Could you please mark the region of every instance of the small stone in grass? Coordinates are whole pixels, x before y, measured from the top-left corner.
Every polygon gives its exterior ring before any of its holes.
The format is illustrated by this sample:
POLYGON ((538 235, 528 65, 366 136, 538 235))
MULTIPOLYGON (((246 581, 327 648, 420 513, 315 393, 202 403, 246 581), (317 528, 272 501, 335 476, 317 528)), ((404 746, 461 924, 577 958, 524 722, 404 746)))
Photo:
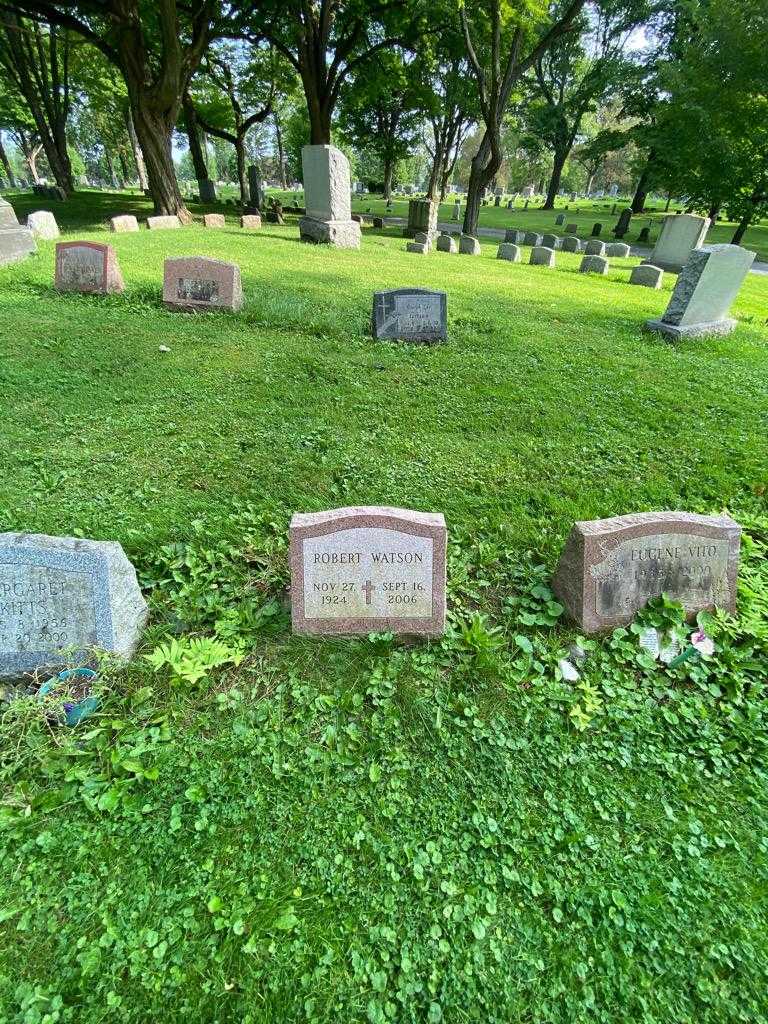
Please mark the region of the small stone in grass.
POLYGON ((159 352, 164 353, 168 353, 171 351, 169 347, 165 345, 160 345, 159 348, 159 352))

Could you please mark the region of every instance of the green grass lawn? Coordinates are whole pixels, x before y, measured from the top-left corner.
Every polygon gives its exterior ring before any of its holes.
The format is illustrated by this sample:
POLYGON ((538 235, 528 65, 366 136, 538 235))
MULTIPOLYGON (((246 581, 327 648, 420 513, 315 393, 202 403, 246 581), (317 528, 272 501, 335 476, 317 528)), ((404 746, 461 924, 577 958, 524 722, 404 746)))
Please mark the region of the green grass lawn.
POLYGON ((115 212, 149 213, 145 199, 94 193, 63 204, 13 199, 20 218, 32 207, 53 208, 67 235, 114 244, 127 286, 124 296, 58 295, 53 289, 54 243, 40 243, 38 256, 0 271, 0 363, 5 411, 0 428, 0 512, 6 529, 118 539, 136 564, 153 613, 134 666, 104 673, 104 713, 68 734, 45 723, 34 700, 15 701, 0 719, 0 1021, 145 1022, 536 1022, 754 1022, 764 1017, 768 960, 765 676, 767 655, 768 279, 750 275, 736 303, 733 335, 672 345, 641 329, 668 301, 672 276, 659 293, 627 284, 635 259, 613 260, 608 278, 578 275, 579 256, 558 252, 556 270, 499 262, 489 241, 478 258, 406 254, 399 232, 365 229, 360 253, 299 244, 295 220, 247 234, 235 226, 110 236, 99 226, 115 212), (715 659, 670 671, 644 656, 628 630, 592 644, 580 685, 564 683, 555 667, 576 635, 558 619, 545 586, 572 520, 662 508, 731 513, 747 528, 738 624, 719 623, 715 659), (385 636, 348 640, 291 637, 287 601, 287 525, 291 512, 374 502, 444 512, 449 528, 449 628, 444 641, 411 645, 385 636), (171 313, 160 304, 164 257, 195 254, 240 264, 246 303, 237 315, 171 313), (449 344, 431 347, 374 343, 368 333, 373 290, 411 284, 447 291, 449 344), (142 659, 166 637, 213 634, 246 641, 246 658, 192 685, 142 659))

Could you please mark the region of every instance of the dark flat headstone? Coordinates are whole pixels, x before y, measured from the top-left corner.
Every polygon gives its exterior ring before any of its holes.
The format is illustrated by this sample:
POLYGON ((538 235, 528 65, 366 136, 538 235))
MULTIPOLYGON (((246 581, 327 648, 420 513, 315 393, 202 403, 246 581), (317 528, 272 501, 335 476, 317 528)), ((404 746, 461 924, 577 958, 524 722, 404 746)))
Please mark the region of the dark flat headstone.
POLYGON ((647 512, 599 520, 576 522, 566 542, 553 582, 553 589, 571 616, 585 633, 598 633, 628 623, 649 600, 663 593, 683 604, 689 616, 717 606, 731 613, 735 610, 741 527, 728 516, 707 516, 681 512, 647 512))
POLYGON ((293 514, 290 527, 291 597, 293 632, 313 634, 353 634, 383 631, 401 634, 442 635, 445 623, 446 531, 443 515, 375 506, 346 508, 307 514, 293 514))
POLYGON ((147 615, 147 608, 137 582, 135 571, 119 543, 20 533, 0 533, 0 678, 17 678, 34 670, 51 672, 71 664, 78 665, 92 658, 94 649, 111 652, 128 659, 136 649, 147 615))
POLYGON ((438 342, 447 340, 447 297, 445 292, 411 288, 374 292, 372 320, 372 333, 375 339, 399 340, 421 342, 438 342))

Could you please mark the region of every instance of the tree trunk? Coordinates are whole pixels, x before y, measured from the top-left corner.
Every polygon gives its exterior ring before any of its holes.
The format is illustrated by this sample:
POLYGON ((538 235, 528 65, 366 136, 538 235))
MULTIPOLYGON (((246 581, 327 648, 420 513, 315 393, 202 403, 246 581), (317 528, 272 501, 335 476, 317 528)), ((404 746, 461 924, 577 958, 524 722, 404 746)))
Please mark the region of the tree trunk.
POLYGON ((554 209, 556 196, 559 190, 563 170, 568 155, 567 151, 556 151, 554 155, 553 168, 549 183, 546 199, 542 208, 546 210, 550 210, 554 209))
POLYGON ((153 200, 155 213, 161 215, 177 215, 183 223, 190 223, 192 219, 181 195, 172 158, 171 145, 171 135, 173 124, 168 124, 163 116, 153 111, 134 94, 131 98, 134 123, 136 132, 145 160, 149 185, 153 200))
POLYGON ((0 163, 3 167, 9 183, 9 187, 13 189, 16 188, 16 180, 9 160, 0 136, 0 163))
POLYGON ((475 236, 477 230, 482 196, 484 189, 496 174, 501 162, 492 155, 489 131, 486 129, 477 152, 471 162, 470 173, 462 233, 475 236))
POLYGON ((594 182, 595 172, 590 172, 588 178, 586 185, 585 192, 587 196, 591 195, 593 183, 594 182))
POLYGON ((387 156, 384 160, 384 199, 389 201, 391 197, 394 166, 394 162, 391 156, 387 156))
POLYGON ((667 197, 665 208, 665 212, 668 212, 670 208, 672 197, 671 193, 669 193, 667 197))
POLYGON ((279 118, 276 110, 273 115, 275 127, 275 133, 278 152, 278 160, 280 180, 282 189, 286 191, 288 187, 286 173, 282 131, 279 118))
POLYGON ((122 183, 122 187, 125 187, 126 183, 131 179, 131 175, 128 166, 125 153, 122 147, 118 151, 118 158, 121 171, 122 183))
POLYGON ((189 95, 185 94, 183 101, 184 122, 189 144, 190 153, 196 178, 199 182, 208 179, 209 173, 201 139, 201 134, 195 109, 189 95))
POLYGON ((143 191, 149 189, 145 165, 142 152, 136 134, 130 106, 127 106, 125 110, 125 123, 132 149, 138 177, 139 186, 143 191))
POLYGON ((649 154, 648 160, 640 176, 631 205, 632 213, 638 214, 643 212, 648 192, 651 166, 654 159, 654 154, 651 150, 649 154))
POLYGON ((435 148, 428 185, 427 194, 428 198, 434 201, 438 198, 438 192, 443 175, 444 165, 444 153, 442 140, 435 134, 435 148))
POLYGON ((331 112, 328 106, 328 99, 320 97, 316 81, 313 76, 311 69, 303 69, 302 74, 302 81, 304 88, 310 124, 310 144, 314 145, 318 144, 329 145, 331 138, 330 126, 331 112))
POLYGON ((109 146, 104 145, 104 151, 108 172, 110 183, 113 188, 117 188, 117 182, 113 163, 109 146))
POLYGON ((752 202, 743 215, 733 236, 730 244, 736 245, 740 245, 743 238, 753 219, 755 211, 755 206, 752 202))
POLYGON ((709 208, 708 212, 708 216, 713 225, 717 220, 719 216, 722 204, 719 200, 717 200, 712 202, 709 208))
POLYGON ((247 179, 245 137, 239 136, 234 144, 236 155, 237 173, 240 191, 241 201, 244 206, 248 206, 250 199, 250 193, 247 179))
POLYGON ((42 149, 42 145, 38 144, 31 144, 23 150, 24 154, 25 160, 29 168, 33 183, 40 184, 41 182, 37 167, 37 159, 42 149))

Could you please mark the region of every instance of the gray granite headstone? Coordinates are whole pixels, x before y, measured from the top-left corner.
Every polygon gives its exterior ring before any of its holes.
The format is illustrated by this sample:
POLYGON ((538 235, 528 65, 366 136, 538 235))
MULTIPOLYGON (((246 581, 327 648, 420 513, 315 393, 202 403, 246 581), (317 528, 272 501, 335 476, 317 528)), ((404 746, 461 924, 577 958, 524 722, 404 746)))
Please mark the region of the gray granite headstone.
POLYGON ((447 340, 447 297, 445 292, 411 288, 404 288, 374 293, 372 320, 373 338, 422 342, 438 342, 447 340))
POLYGON ((17 533, 2 533, 0 537, 0 678, 13 679, 36 670, 51 672, 71 664, 88 661, 96 650, 111 652, 123 658, 130 658, 137 646, 147 617, 147 608, 138 585, 135 570, 117 542, 17 533))
POLYGON ((52 240, 59 237, 59 228, 52 212, 45 210, 41 210, 29 214, 27 218, 27 226, 32 232, 35 237, 44 240, 52 240))
POLYGON ((553 582, 553 590, 582 630, 587 633, 597 633, 630 622, 649 599, 665 594, 683 604, 688 615, 717 606, 731 613, 735 611, 741 527, 728 516, 706 516, 682 512, 647 512, 598 520, 576 522, 566 542, 553 582))
POLYGON ((727 316, 730 308, 755 258, 755 253, 734 245, 722 244, 694 249, 679 275, 667 308, 660 320, 650 320, 645 323, 648 329, 663 333, 674 339, 717 334, 729 334, 734 328, 737 321, 727 316))
POLYGON ((37 248, 33 233, 29 228, 20 226, 16 215, 11 205, 0 197, 0 267, 22 259, 28 255, 35 252, 37 248))

